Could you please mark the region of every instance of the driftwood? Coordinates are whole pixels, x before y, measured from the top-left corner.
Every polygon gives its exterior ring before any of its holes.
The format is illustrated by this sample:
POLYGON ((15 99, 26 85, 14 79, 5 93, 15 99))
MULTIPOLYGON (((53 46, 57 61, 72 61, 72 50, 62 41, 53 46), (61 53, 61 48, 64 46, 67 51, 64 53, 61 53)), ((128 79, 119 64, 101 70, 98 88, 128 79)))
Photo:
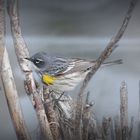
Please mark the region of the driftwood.
POLYGON ((25 85, 27 93, 31 94, 33 95, 33 99, 35 102, 36 111, 40 126, 41 130, 41 132, 44 137, 45 138, 49 140, 53 140, 53 137, 50 129, 49 124, 47 117, 45 113, 44 107, 42 103, 42 101, 37 91, 35 83, 31 69, 30 64, 31 63, 24 59, 25 58, 29 57, 29 54, 28 49, 24 40, 22 36, 19 20, 18 2, 18 0, 7 0, 7 10, 9 15, 11 27, 12 37, 13 37, 14 45, 16 53, 18 60, 19 63, 22 71, 24 72, 25 76, 25 85))
POLYGON ((13 125, 14 125, 17 137, 20 140, 30 140, 30 136, 27 130, 23 116, 21 107, 15 84, 12 72, 9 60, 8 55, 6 48, 4 48, 5 46, 4 39, 5 41, 5 22, 4 5, 4 0, 0 0, 0 86, 1 92, 5 93, 6 98, 12 121, 13 121, 13 125))
POLYGON ((96 61, 94 66, 92 67, 90 72, 89 72, 84 80, 82 85, 79 91, 78 97, 77 100, 76 112, 75 123, 75 139, 79 139, 81 140, 82 138, 81 134, 82 132, 82 126, 81 121, 82 117, 83 105, 83 96, 85 89, 87 86, 92 77, 100 67, 103 62, 107 59, 116 48, 118 46, 117 44, 122 37, 126 29, 131 18, 132 13, 135 7, 137 0, 131 0, 131 2, 129 6, 128 10, 125 17, 124 18, 123 22, 121 27, 117 33, 110 41, 105 49, 101 54, 99 57, 96 61))

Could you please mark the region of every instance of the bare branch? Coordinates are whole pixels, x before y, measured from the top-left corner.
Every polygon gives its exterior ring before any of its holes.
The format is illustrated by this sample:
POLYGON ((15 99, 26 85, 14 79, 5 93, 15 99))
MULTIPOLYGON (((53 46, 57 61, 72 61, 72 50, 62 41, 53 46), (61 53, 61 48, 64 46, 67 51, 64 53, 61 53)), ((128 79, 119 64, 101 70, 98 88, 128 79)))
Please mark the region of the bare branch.
POLYGON ((5 50, 7 49, 5 49, 3 57, 2 69, 1 76, 2 74, 2 79, 4 87, 5 95, 7 100, 8 106, 10 113, 10 114, 12 118, 16 133, 19 140, 29 140, 30 138, 29 133, 28 135, 27 129, 25 125, 25 122, 24 121, 22 112, 19 100, 16 88, 13 76, 10 64, 7 51, 5 50))
POLYGON ((30 138, 30 136, 27 130, 23 116, 22 111, 19 100, 15 84, 11 68, 9 60, 7 50, 6 52, 6 48, 4 48, 5 44, 5 17, 4 6, 5 8, 4 2, 5 2, 4 0, 0 0, 0 88, 1 92, 4 92, 6 97, 8 106, 13 123, 17 136, 18 139, 21 140, 29 140, 30 138))
POLYGON ((108 58, 115 49, 117 47, 116 43, 117 44, 123 35, 127 27, 131 17, 133 11, 136 4, 136 1, 138 0, 132 0, 129 7, 125 17, 124 19, 121 27, 115 36, 115 37, 112 38, 105 49, 101 54, 97 60, 96 60, 95 64, 92 68, 90 72, 88 74, 84 80, 83 84, 80 90, 79 95, 80 97, 83 94, 84 90, 86 87, 88 83, 92 77, 94 75, 101 65, 105 60, 106 59, 108 58))
POLYGON ((81 125, 80 120, 81 122, 81 116, 82 116, 81 114, 83 110, 82 99, 83 101, 83 95, 84 91, 92 77, 100 67, 103 62, 108 58, 115 49, 117 46, 117 44, 122 37, 126 29, 131 18, 132 13, 135 7, 137 0, 131 0, 131 2, 129 6, 128 10, 121 26, 121 27, 117 33, 110 41, 105 49, 101 54, 97 60, 96 61, 94 66, 92 67, 90 72, 89 72, 84 80, 82 85, 79 91, 77 102, 76 115, 75 130, 76 132, 74 133, 80 133, 81 125))
POLYGON ((10 19, 12 35, 13 35, 14 45, 16 52, 19 63, 22 70, 25 74, 25 86, 29 93, 32 94, 35 102, 36 110, 38 118, 39 121, 42 134, 45 138, 49 140, 53 140, 52 134, 50 129, 49 125, 45 112, 44 107, 42 103, 41 99, 37 91, 35 83, 30 67, 30 63, 23 58, 25 58, 29 57, 29 52, 25 42, 22 36, 21 30, 19 22, 18 0, 7 0, 7 9, 10 19))

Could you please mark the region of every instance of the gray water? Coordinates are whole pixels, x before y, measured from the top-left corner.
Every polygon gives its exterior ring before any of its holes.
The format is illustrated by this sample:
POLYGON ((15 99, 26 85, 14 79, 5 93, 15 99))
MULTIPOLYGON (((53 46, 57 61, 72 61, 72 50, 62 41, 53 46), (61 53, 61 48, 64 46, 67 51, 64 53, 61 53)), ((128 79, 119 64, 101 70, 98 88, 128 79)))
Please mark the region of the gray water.
MULTIPOLYGON (((104 49, 110 39, 116 32, 119 28, 128 6, 129 0, 122 1, 120 0, 80 0, 75 1, 63 0, 49 1, 51 0, 41 0, 40 2, 31 0, 24 1, 20 1, 20 15, 23 34, 31 55, 39 51, 45 51, 51 54, 70 57, 77 57, 91 59, 96 59, 104 49)), ((96 115, 99 120, 104 116, 117 115, 119 112, 119 107, 120 99, 119 95, 121 82, 125 79, 128 89, 129 116, 135 116, 135 120, 137 120, 138 114, 138 95, 139 90, 138 85, 140 78, 140 38, 140 27, 139 29, 140 21, 139 15, 140 9, 140 3, 138 3, 130 23, 123 37, 119 43, 118 47, 108 59, 108 60, 123 59, 123 65, 116 65, 100 69, 94 76, 87 89, 90 93, 91 99, 95 103, 94 108, 96 115)), ((16 82, 17 87, 25 119, 29 130, 33 138, 36 139, 35 133, 38 129, 37 119, 29 98, 26 96, 23 85, 23 77, 18 65, 10 35, 9 23, 7 25, 7 47, 10 57, 11 64, 16 82)), ((12 124, 8 111, 6 101, 4 95, 0 94, 0 140, 8 140, 16 139, 15 133, 12 124)), ((78 89, 72 93, 77 93, 78 89)), ((7 22, 9 22, 7 17, 7 22)))

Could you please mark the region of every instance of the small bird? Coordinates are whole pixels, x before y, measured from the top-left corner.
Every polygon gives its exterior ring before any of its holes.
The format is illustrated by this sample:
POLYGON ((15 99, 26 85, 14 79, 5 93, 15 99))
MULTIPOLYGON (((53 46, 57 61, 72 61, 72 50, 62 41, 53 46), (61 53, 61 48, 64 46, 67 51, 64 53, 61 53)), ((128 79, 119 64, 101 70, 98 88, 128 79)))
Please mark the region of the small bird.
MULTIPOLYGON (((73 90, 85 77, 94 65, 95 63, 96 62, 92 60, 92 61, 84 59, 74 58, 69 58, 53 56, 46 54, 48 53, 42 52, 40 52, 33 55, 33 56, 29 58, 24 58, 32 62, 37 69, 37 71, 41 77, 42 81, 42 82, 55 91, 63 91, 61 92, 69 91, 73 90)), ((122 63, 122 59, 103 63, 102 66, 116 64, 120 64, 122 63)))

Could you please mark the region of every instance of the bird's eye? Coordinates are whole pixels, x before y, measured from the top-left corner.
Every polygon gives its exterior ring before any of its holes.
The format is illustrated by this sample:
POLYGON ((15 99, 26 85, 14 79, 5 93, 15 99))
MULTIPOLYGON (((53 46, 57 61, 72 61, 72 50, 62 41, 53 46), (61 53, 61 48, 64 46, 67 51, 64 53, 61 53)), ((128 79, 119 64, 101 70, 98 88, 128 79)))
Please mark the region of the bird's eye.
POLYGON ((44 61, 41 59, 36 59, 35 62, 37 64, 41 63, 42 62, 44 61))
POLYGON ((43 60, 39 58, 35 59, 34 58, 33 62, 35 65, 36 66, 39 68, 44 67, 45 63, 44 60, 43 60))
POLYGON ((41 62, 38 60, 35 61, 36 65, 37 64, 41 62))

